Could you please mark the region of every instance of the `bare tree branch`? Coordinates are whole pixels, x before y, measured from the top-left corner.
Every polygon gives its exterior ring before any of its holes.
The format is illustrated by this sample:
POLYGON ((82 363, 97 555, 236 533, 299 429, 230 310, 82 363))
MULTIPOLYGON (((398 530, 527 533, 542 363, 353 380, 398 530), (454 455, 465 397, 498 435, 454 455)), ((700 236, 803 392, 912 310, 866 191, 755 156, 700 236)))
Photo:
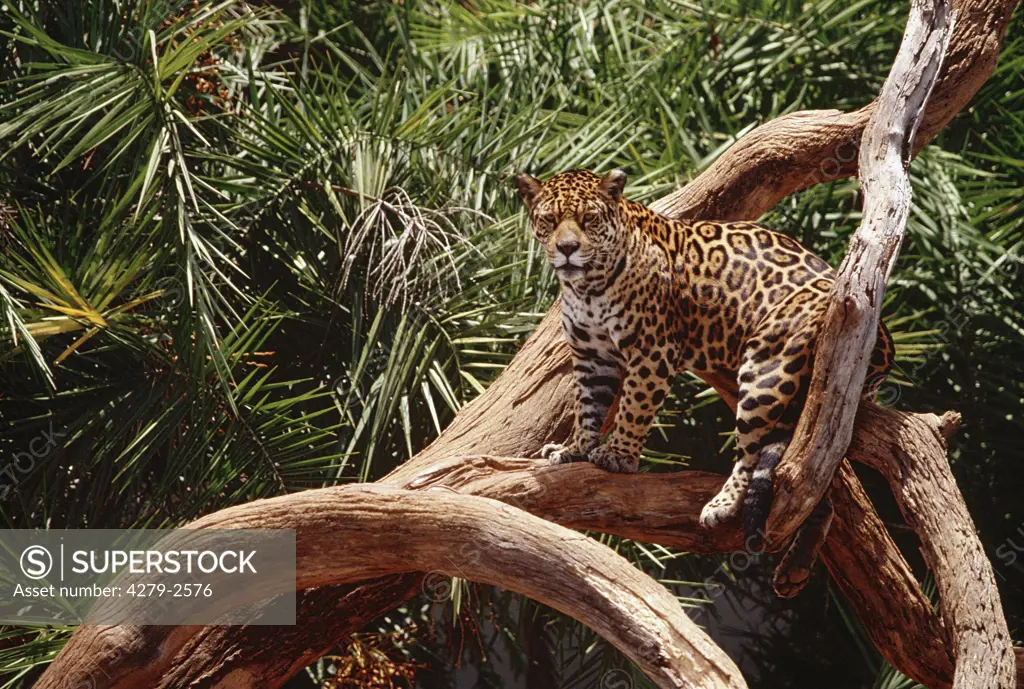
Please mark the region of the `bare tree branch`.
MULTIPOLYGON (((746 689, 740 672, 726 654, 689 618, 671 593, 608 547, 584 535, 496 501, 446 490, 411 491, 387 486, 365 484, 301 492, 221 510, 191 524, 193 528, 296 530, 296 586, 300 589, 351 582, 398 573, 426 571, 441 579, 456 576, 521 592, 583 622, 610 641, 662 688, 746 689)), ((99 676, 110 689, 140 689, 153 686, 154 668, 164 675, 168 662, 189 642, 183 627, 147 628, 124 625, 112 636, 104 626, 82 626, 36 686, 40 688, 94 686, 99 676), (94 660, 116 651, 121 656, 101 670, 94 660)))
POLYGON ((875 345, 883 297, 903 239, 910 209, 912 191, 907 171, 914 134, 924 115, 929 95, 936 80, 951 30, 948 5, 939 0, 930 8, 928 0, 915 0, 900 50, 866 130, 860 150, 860 178, 864 204, 862 222, 851 239, 847 253, 832 288, 829 305, 817 341, 813 374, 808 398, 786 455, 790 465, 785 481, 780 481, 769 529, 771 535, 792 533, 806 518, 825 493, 850 441, 871 354, 875 345))
MULTIPOLYGON (((748 132, 698 177, 681 189, 655 202, 652 208, 672 217, 729 220, 753 220, 769 210, 784 198, 797 191, 857 174, 860 140, 878 104, 878 99, 851 114, 832 109, 800 111, 776 118, 748 132)), ((974 96, 995 69, 1004 33, 1018 0, 951 0, 957 19, 939 77, 914 141, 914 155, 925 147, 974 96)))
MULTIPOLYGON (((875 344, 883 296, 901 245, 910 210, 912 190, 907 171, 916 131, 924 119, 927 103, 938 76, 952 29, 949 4, 944 0, 915 0, 898 55, 861 141, 859 173, 864 201, 863 217, 834 283, 827 312, 817 340, 814 369, 809 394, 792 441, 779 468, 776 498, 769 524, 770 538, 791 533, 805 520, 825 494, 853 436, 853 428, 871 352, 875 344)), ((900 420, 906 430, 921 429, 915 437, 905 432, 896 450, 896 461, 878 466, 887 475, 905 517, 921 538, 930 567, 935 573, 941 596, 943 618, 951 634, 956 664, 953 687, 962 689, 986 686, 1008 689, 1017 684, 1010 639, 991 568, 945 458, 945 445, 923 417, 906 416, 900 420)))
POLYGON ((925 561, 934 573, 939 593, 941 614, 951 639, 956 668, 953 684, 954 689, 972 689, 979 687, 1006 689, 1018 686, 1015 659, 991 564, 976 533, 976 529, 950 470, 946 454, 946 439, 954 433, 959 423, 959 415, 948 412, 940 417, 928 414, 907 414, 867 404, 858 414, 858 422, 870 427, 896 428, 899 436, 882 447, 878 439, 866 434, 856 435, 850 454, 875 467, 886 477, 904 517, 920 538, 925 561))

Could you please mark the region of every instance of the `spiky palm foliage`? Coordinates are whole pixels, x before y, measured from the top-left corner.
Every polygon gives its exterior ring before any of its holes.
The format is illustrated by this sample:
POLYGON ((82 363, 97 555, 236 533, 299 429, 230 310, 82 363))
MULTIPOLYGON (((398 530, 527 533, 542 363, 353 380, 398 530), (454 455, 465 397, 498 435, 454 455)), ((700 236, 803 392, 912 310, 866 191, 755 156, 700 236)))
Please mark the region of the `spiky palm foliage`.
MULTIPOLYGON (((807 107, 856 108, 876 94, 900 39, 906 8, 875 0, 762 1, 450 2, 290 3, 12 0, 2 9, 3 79, 0 88, 0 413, 4 461, 51 427, 60 443, 27 472, 16 471, 0 506, 6 526, 96 527, 172 525, 226 505, 311 486, 377 478, 419 449, 498 374, 555 296, 554 280, 530 241, 508 179, 521 168, 540 174, 575 166, 627 168, 634 197, 652 199, 695 175, 752 126, 785 112, 807 107)), ((987 543, 995 550, 1024 518, 1018 501, 1022 481, 1010 463, 1021 427, 1021 197, 1024 143, 1019 76, 1024 44, 1011 27, 1000 69, 973 104, 914 165, 916 208, 885 312, 900 341, 901 385, 889 397, 910 408, 961 408, 967 418, 953 461, 987 543)), ((457 614, 482 623, 475 663, 485 685, 500 673, 484 659, 504 655, 506 668, 585 687, 629 666, 585 630, 518 598, 458 584, 457 614)), ((788 198, 767 219, 836 261, 859 218, 855 183, 843 180, 788 198)), ((728 442, 729 419, 693 382, 682 381, 650 454, 724 468, 716 455, 728 442)), ((745 574, 642 544, 608 541, 686 598, 710 570, 741 584, 745 574)), ((0 658, 15 686, 58 650, 65 633, 9 631, 0 658)), ((1008 611, 1021 596, 1020 565, 1000 568, 1008 611)), ((440 668, 454 659, 443 650, 459 624, 423 642, 440 668)))

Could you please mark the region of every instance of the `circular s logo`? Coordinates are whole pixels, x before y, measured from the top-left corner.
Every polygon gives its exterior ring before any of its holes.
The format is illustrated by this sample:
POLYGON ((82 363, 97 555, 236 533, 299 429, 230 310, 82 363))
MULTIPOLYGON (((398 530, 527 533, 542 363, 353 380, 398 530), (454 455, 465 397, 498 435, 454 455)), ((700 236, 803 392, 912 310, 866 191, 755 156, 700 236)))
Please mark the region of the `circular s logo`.
POLYGON ((603 674, 601 678, 600 683, 600 689, 633 689, 633 682, 630 673, 622 669, 613 669, 603 674))
POLYGON ((450 576, 441 572, 436 571, 429 573, 425 576, 421 587, 423 594, 435 603, 441 603, 450 599, 453 591, 452 581, 450 576))
POLYGON ((24 575, 30 579, 35 580, 41 579, 47 576, 52 569, 53 561, 51 554, 45 547, 37 545, 32 545, 25 549, 22 554, 20 560, 20 566, 24 575))

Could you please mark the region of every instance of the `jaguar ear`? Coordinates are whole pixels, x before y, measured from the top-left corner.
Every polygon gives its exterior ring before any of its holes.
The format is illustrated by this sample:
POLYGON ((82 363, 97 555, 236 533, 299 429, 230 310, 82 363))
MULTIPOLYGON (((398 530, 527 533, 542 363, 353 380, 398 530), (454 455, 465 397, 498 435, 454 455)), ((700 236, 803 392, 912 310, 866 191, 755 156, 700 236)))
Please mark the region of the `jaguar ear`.
POLYGON ((617 201, 621 198, 627 179, 626 173, 618 169, 614 169, 605 175, 600 181, 599 186, 602 193, 612 201, 617 201))
POLYGON ((516 178, 516 184, 520 195, 527 208, 532 208, 541 188, 541 183, 535 178, 525 173, 520 173, 516 178))

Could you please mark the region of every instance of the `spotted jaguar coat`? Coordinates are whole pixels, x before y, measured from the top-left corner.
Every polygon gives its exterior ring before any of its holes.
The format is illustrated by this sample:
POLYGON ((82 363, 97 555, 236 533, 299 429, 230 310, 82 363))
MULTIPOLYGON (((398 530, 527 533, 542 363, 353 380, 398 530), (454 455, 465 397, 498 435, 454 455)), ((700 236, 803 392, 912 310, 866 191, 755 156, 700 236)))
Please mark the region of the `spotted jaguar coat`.
MULTIPOLYGON (((835 275, 829 265, 791 238, 750 222, 695 222, 671 220, 623 197, 626 174, 616 169, 602 178, 587 170, 571 170, 542 183, 525 173, 516 179, 536 237, 541 242, 562 286, 562 325, 571 350, 577 387, 575 430, 567 445, 547 445, 541 453, 555 463, 587 460, 609 471, 635 472, 648 432, 677 372, 687 369, 700 375, 725 374, 737 380, 739 393, 736 420, 737 461, 725 486, 703 509, 700 522, 709 528, 736 514, 745 500, 745 526, 749 536, 762 528, 770 506, 772 471, 783 454, 799 415, 809 386, 816 337, 835 275), (621 393, 615 424, 603 445, 599 433, 613 399, 621 393)), ((894 346, 882 325, 871 361, 865 393, 881 382, 891 365, 894 346)))

